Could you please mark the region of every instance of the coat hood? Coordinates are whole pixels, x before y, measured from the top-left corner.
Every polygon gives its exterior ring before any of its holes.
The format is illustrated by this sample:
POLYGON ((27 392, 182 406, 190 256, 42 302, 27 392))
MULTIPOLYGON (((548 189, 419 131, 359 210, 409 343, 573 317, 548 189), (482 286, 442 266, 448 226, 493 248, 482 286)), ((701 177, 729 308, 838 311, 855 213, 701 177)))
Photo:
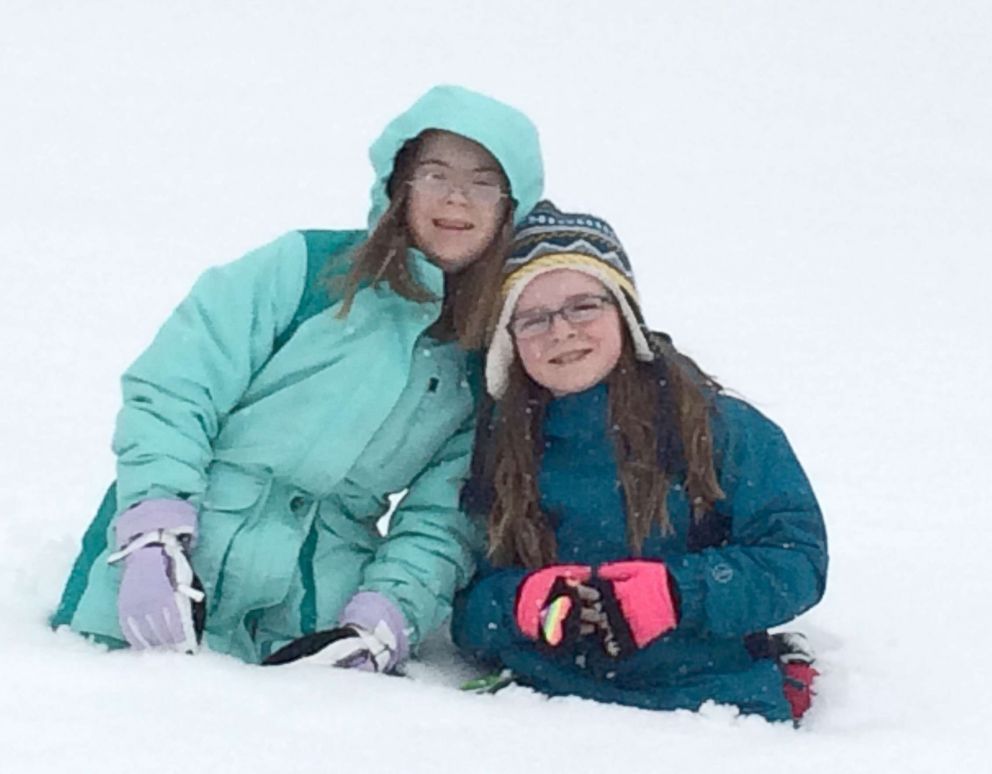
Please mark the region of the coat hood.
POLYGON ((404 143, 428 129, 444 130, 464 136, 484 146, 501 164, 509 180, 512 198, 516 201, 515 222, 520 222, 539 200, 543 189, 543 166, 537 130, 533 123, 520 111, 494 99, 458 86, 444 85, 432 88, 403 113, 390 122, 369 150, 375 174, 375 180, 371 191, 370 230, 374 227, 388 206, 386 184, 392 172, 396 155, 404 143))

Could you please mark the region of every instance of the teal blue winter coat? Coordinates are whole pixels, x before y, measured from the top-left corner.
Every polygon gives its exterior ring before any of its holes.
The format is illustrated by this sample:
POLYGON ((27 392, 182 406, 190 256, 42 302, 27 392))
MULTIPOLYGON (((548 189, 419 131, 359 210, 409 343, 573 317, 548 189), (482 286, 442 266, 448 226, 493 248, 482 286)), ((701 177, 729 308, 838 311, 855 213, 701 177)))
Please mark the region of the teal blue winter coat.
MULTIPOLYGON (((115 608, 120 569, 106 562, 116 514, 146 498, 185 498, 199 509, 199 536, 191 558, 208 596, 205 639, 210 648, 255 663, 285 641, 336 624, 339 611, 357 590, 379 591, 397 604, 409 624, 411 645, 446 619, 453 595, 473 574, 472 548, 478 534, 458 508, 458 491, 467 471, 475 400, 466 372, 467 355, 454 343, 439 343, 425 332, 441 312, 439 302, 415 303, 384 288, 362 288, 347 318, 338 318, 339 299, 329 296, 321 277, 347 272, 350 253, 367 235, 360 231, 292 232, 230 264, 208 270, 123 377, 123 403, 113 440, 119 475, 89 531, 53 622, 111 642, 122 641, 115 608), (392 494, 405 491, 384 539, 375 528, 392 494)), ((387 203, 385 188, 396 152, 405 141, 430 128, 450 130, 476 140, 497 157, 507 174, 519 219, 541 197, 542 171, 536 131, 525 117, 500 103, 456 87, 438 87, 392 122, 370 150, 376 173, 369 224, 376 224, 387 203)), ((410 258, 414 276, 440 298, 443 291, 443 272, 414 250, 410 258)))
MULTIPOLYGON (((666 562, 679 596, 680 619, 676 629, 626 659, 609 659, 598 646, 586 647, 577 660, 576 653, 550 654, 522 635, 513 617, 517 589, 527 569, 484 567, 456 601, 452 629, 456 644, 479 657, 512 669, 522 681, 550 695, 572 695, 654 709, 695 709, 708 700, 731 704, 774 720, 792 719, 776 661, 756 657, 746 637, 788 621, 817 602, 825 591, 827 547, 822 515, 807 479, 781 430, 747 403, 725 396, 716 396, 712 424, 716 469, 725 496, 704 521, 692 527, 688 499, 679 481, 671 488, 667 502, 674 534, 663 536, 657 526, 644 542, 642 557, 666 562)), ((626 537, 626 509, 618 479, 613 443, 609 433, 606 386, 600 386, 552 401, 547 409, 539 483, 542 509, 554 523, 559 562, 593 565, 632 557, 626 537)))

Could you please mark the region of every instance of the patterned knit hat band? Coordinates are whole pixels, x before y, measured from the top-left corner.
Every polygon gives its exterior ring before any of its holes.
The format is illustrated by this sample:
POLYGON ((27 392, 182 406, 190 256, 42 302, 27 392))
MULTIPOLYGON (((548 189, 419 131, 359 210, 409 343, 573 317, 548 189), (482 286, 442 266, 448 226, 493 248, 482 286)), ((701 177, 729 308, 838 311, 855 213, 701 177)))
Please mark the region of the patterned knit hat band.
POLYGON ((630 274, 630 266, 622 247, 615 239, 609 239, 599 232, 571 228, 551 230, 547 226, 539 228, 530 228, 517 232, 513 241, 513 249, 508 262, 509 267, 524 263, 542 254, 566 251, 584 253, 616 265, 619 270, 626 274, 630 274))
POLYGON ((634 280, 630 262, 617 236, 610 225, 601 218, 582 213, 563 213, 549 200, 541 200, 519 225, 515 234, 510 256, 505 267, 505 274, 512 274, 521 266, 545 255, 571 253, 586 255, 611 266, 633 285, 634 280))
POLYGON ((595 269, 606 274, 639 305, 639 298, 636 288, 627 275, 618 271, 610 264, 584 253, 566 252, 551 252, 521 265, 505 277, 502 286, 502 294, 505 299, 512 287, 519 282, 526 283, 533 275, 555 269, 584 268, 595 269))

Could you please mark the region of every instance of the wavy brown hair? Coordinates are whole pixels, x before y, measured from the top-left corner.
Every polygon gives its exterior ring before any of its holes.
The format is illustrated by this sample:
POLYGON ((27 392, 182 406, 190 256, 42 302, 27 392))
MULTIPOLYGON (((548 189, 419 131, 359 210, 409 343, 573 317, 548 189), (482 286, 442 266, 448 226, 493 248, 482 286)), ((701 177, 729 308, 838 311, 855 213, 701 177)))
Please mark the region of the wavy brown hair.
MULTIPOLYGON (((405 143, 396 155, 393 171, 387 183, 388 207, 365 241, 353 251, 351 268, 345 277, 330 279, 332 283, 343 283, 343 300, 338 317, 347 317, 358 291, 365 286, 377 287, 385 282, 392 291, 409 300, 422 303, 438 299, 414 277, 410 268, 409 249, 413 246, 406 219, 410 185, 423 141, 435 130, 428 130, 405 143)), ((458 272, 445 274, 441 313, 429 332, 439 341, 457 340, 467 350, 481 349, 486 340, 491 321, 501 300, 498 291, 503 263, 513 237, 513 200, 507 196, 502 203, 504 210, 494 239, 477 259, 458 272)), ((508 182, 503 174, 503 186, 508 191, 508 182)), ((333 290, 340 290, 342 286, 336 284, 333 290)))
MULTIPOLYGON (((665 334, 651 333, 648 338, 656 360, 647 363, 636 360, 627 332, 619 362, 607 378, 609 419, 627 512, 627 537, 632 556, 639 556, 643 543, 655 524, 664 535, 673 532, 666 503, 670 482, 682 478, 696 520, 701 519, 724 494, 719 485, 714 467, 710 420, 713 397, 723 388, 691 359, 677 351, 665 334)), ((535 568, 555 563, 557 552, 554 534, 546 515, 541 511, 537 480, 544 443, 541 431, 550 393, 527 376, 520 363, 514 357, 505 396, 497 402, 487 399, 480 413, 470 479, 463 493, 463 506, 472 513, 488 515, 489 558, 497 565, 519 565, 535 568)))

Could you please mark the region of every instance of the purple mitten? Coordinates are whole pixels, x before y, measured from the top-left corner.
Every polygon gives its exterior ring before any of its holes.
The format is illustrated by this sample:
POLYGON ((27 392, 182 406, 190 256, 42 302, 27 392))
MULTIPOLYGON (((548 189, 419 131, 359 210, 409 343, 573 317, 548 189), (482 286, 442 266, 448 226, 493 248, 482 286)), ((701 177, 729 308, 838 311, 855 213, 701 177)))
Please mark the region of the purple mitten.
POLYGON ((362 591, 355 594, 345 607, 339 617, 339 623, 344 626, 352 626, 374 637, 388 648, 389 656, 383 668, 368 659, 360 660, 350 666, 366 671, 391 671, 409 656, 409 642, 405 617, 398 607, 385 595, 371 591, 362 591))
POLYGON ((124 560, 118 596, 118 614, 121 631, 130 645, 136 648, 166 647, 186 652, 196 652, 203 626, 204 594, 188 560, 187 551, 195 538, 197 522, 196 510, 184 500, 158 499, 144 501, 121 514, 115 525, 118 551, 107 560, 112 563, 124 560))

